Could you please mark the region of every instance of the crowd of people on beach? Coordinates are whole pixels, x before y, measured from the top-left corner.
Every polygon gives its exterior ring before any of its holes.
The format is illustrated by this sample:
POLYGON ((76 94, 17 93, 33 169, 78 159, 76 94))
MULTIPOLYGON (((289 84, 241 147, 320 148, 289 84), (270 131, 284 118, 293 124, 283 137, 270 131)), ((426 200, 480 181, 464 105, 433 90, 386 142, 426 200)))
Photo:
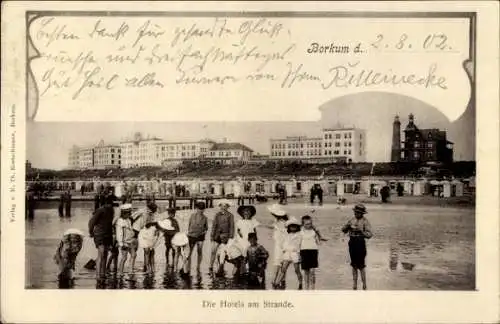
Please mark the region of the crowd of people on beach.
MULTIPOLYGON (((143 250, 143 272, 147 275, 153 275, 156 268, 156 260, 155 249, 162 240, 165 245, 165 263, 167 272, 176 273, 185 278, 191 278, 192 260, 196 253, 196 274, 200 277, 203 257, 203 248, 208 236, 211 243, 208 272, 215 277, 225 277, 226 264, 232 265, 232 279, 246 282, 249 289, 265 289, 267 267, 269 262, 273 265, 271 283, 273 289, 286 289, 285 278, 291 265, 297 277, 297 289, 311 290, 316 288, 316 270, 319 266, 319 252, 321 243, 327 241, 320 233, 313 221, 312 212, 302 216, 300 220, 288 214, 281 204, 269 205, 268 211, 274 220, 272 224, 262 224, 255 219, 256 209, 254 205, 237 205, 236 211, 240 218, 236 220, 230 209, 232 202, 226 199, 220 200, 209 234, 208 218, 205 213, 206 206, 205 202, 199 201, 195 202, 195 210, 188 218, 185 226, 180 226, 177 208, 168 207, 165 213, 159 213, 157 203, 151 198, 146 201, 146 207, 142 209, 134 208, 131 197, 124 196, 120 203, 116 204, 116 197, 110 192, 103 191, 96 201, 95 210, 88 223, 88 234, 93 239, 97 252, 95 266, 97 282, 104 282, 108 273, 113 272, 119 276, 137 271, 136 264, 137 252, 143 250), (271 229, 274 246, 271 261, 269 251, 259 243, 259 227, 271 229)), ((359 204, 354 207, 354 216, 340 230, 349 236, 349 249, 353 279, 353 289, 357 289, 358 271, 361 276, 363 289, 366 289, 365 259, 366 255, 366 240, 372 237, 371 226, 365 216, 367 211, 364 205, 359 204)), ((55 260, 60 269, 59 278, 70 276, 75 267, 75 260, 82 247, 83 239, 86 235, 81 230, 71 229, 64 234, 56 253, 55 260)))

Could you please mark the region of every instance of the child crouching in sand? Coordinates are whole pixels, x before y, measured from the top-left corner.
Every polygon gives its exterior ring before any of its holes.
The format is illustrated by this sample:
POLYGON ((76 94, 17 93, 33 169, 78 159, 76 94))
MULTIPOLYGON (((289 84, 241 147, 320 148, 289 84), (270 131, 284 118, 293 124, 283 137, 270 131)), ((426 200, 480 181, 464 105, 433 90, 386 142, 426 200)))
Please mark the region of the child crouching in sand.
POLYGON ((75 265, 76 259, 78 255, 82 248, 83 244, 84 233, 77 229, 70 229, 65 231, 58 247, 54 256, 54 260, 59 267, 59 272, 58 276, 59 280, 67 280, 72 279, 73 273, 72 273, 75 269, 75 265))

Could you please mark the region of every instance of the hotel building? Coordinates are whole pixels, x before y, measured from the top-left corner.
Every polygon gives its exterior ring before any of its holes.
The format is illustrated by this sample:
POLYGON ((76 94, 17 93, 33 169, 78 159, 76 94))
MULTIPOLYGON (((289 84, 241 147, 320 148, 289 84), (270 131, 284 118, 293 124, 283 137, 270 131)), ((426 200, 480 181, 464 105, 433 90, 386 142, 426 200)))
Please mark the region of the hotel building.
POLYGON ((356 162, 364 162, 366 159, 366 146, 365 131, 357 128, 326 128, 322 130, 322 137, 293 136, 282 139, 270 139, 270 158, 281 160, 300 160, 306 162, 335 162, 339 161, 356 162))

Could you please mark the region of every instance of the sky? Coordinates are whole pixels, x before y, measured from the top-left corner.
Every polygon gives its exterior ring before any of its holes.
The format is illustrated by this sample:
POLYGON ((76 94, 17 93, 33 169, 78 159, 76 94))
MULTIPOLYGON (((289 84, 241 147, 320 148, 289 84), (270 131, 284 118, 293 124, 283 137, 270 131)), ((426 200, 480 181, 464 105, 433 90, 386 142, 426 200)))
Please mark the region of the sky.
POLYGON ((228 142, 239 142, 248 146, 258 153, 269 154, 269 139, 300 135, 309 136, 320 136, 322 127, 353 126, 365 129, 367 140, 367 161, 389 162, 392 137, 392 123, 396 114, 400 116, 401 128, 407 126, 409 113, 415 114, 415 124, 420 128, 440 128, 448 131, 448 140, 455 143, 454 160, 475 160, 475 109, 471 105, 458 120, 452 123, 438 110, 420 101, 404 96, 379 92, 375 93, 364 93, 337 98, 317 108, 322 111, 322 120, 303 122, 200 122, 69 122, 28 122, 27 127, 27 158, 35 168, 63 169, 67 166, 69 149, 74 145, 83 146, 95 145, 102 139, 106 142, 117 142, 132 137, 135 132, 140 132, 145 136, 155 136, 168 141, 196 141, 206 137, 219 142, 226 138, 228 142))

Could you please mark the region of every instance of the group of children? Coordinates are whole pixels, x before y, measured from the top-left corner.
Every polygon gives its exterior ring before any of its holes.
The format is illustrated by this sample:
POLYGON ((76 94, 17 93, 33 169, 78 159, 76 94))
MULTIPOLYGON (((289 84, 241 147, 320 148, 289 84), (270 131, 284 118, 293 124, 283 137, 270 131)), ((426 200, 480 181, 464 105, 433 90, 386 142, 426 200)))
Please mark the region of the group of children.
MULTIPOLYGON (((278 203, 267 208, 274 219, 273 225, 262 225, 255 219, 256 209, 251 205, 238 206, 237 213, 242 218, 234 222, 234 217, 229 211, 231 201, 223 200, 219 203, 220 210, 214 217, 210 236, 212 244, 209 272, 214 273, 214 265, 217 260, 216 275, 223 275, 225 262, 233 264, 233 278, 242 278, 245 273, 249 286, 265 288, 265 275, 269 257, 268 251, 258 243, 257 228, 263 226, 271 229, 274 243, 272 288, 284 290, 287 271, 292 264, 298 279, 298 289, 303 289, 303 280, 306 290, 315 289, 315 269, 319 267, 318 252, 321 241, 326 241, 314 225, 311 215, 304 215, 300 221, 290 216, 278 203)), ((112 263, 117 264, 117 272, 123 275, 129 255, 131 270, 134 271, 138 248, 144 250, 144 266, 143 271, 147 274, 153 274, 155 267, 155 248, 163 235, 165 245, 166 269, 185 275, 189 275, 193 253, 197 252, 197 271, 199 276, 203 255, 203 246, 208 229, 208 220, 204 212, 205 206, 203 202, 196 203, 196 212, 190 216, 187 229, 181 232, 175 209, 169 208, 164 219, 158 213, 156 203, 149 201, 145 210, 133 211, 131 202, 124 202, 119 208, 119 217, 112 217, 112 242, 108 240, 95 214, 89 223, 89 231, 94 240, 99 252, 104 244, 106 253, 98 256, 97 275, 99 280, 112 263), (110 250, 110 258, 106 256, 110 250)), ((357 272, 360 271, 364 289, 366 289, 366 280, 364 260, 366 256, 365 238, 371 238, 371 231, 368 221, 363 216, 366 212, 365 206, 357 205, 354 209, 355 216, 341 230, 350 235, 349 250, 353 271, 354 289, 357 289, 357 272)), ((65 234, 56 254, 56 262, 60 267, 60 273, 66 275, 69 270, 73 269, 76 257, 81 248, 84 234, 77 230, 71 230, 65 234)))

